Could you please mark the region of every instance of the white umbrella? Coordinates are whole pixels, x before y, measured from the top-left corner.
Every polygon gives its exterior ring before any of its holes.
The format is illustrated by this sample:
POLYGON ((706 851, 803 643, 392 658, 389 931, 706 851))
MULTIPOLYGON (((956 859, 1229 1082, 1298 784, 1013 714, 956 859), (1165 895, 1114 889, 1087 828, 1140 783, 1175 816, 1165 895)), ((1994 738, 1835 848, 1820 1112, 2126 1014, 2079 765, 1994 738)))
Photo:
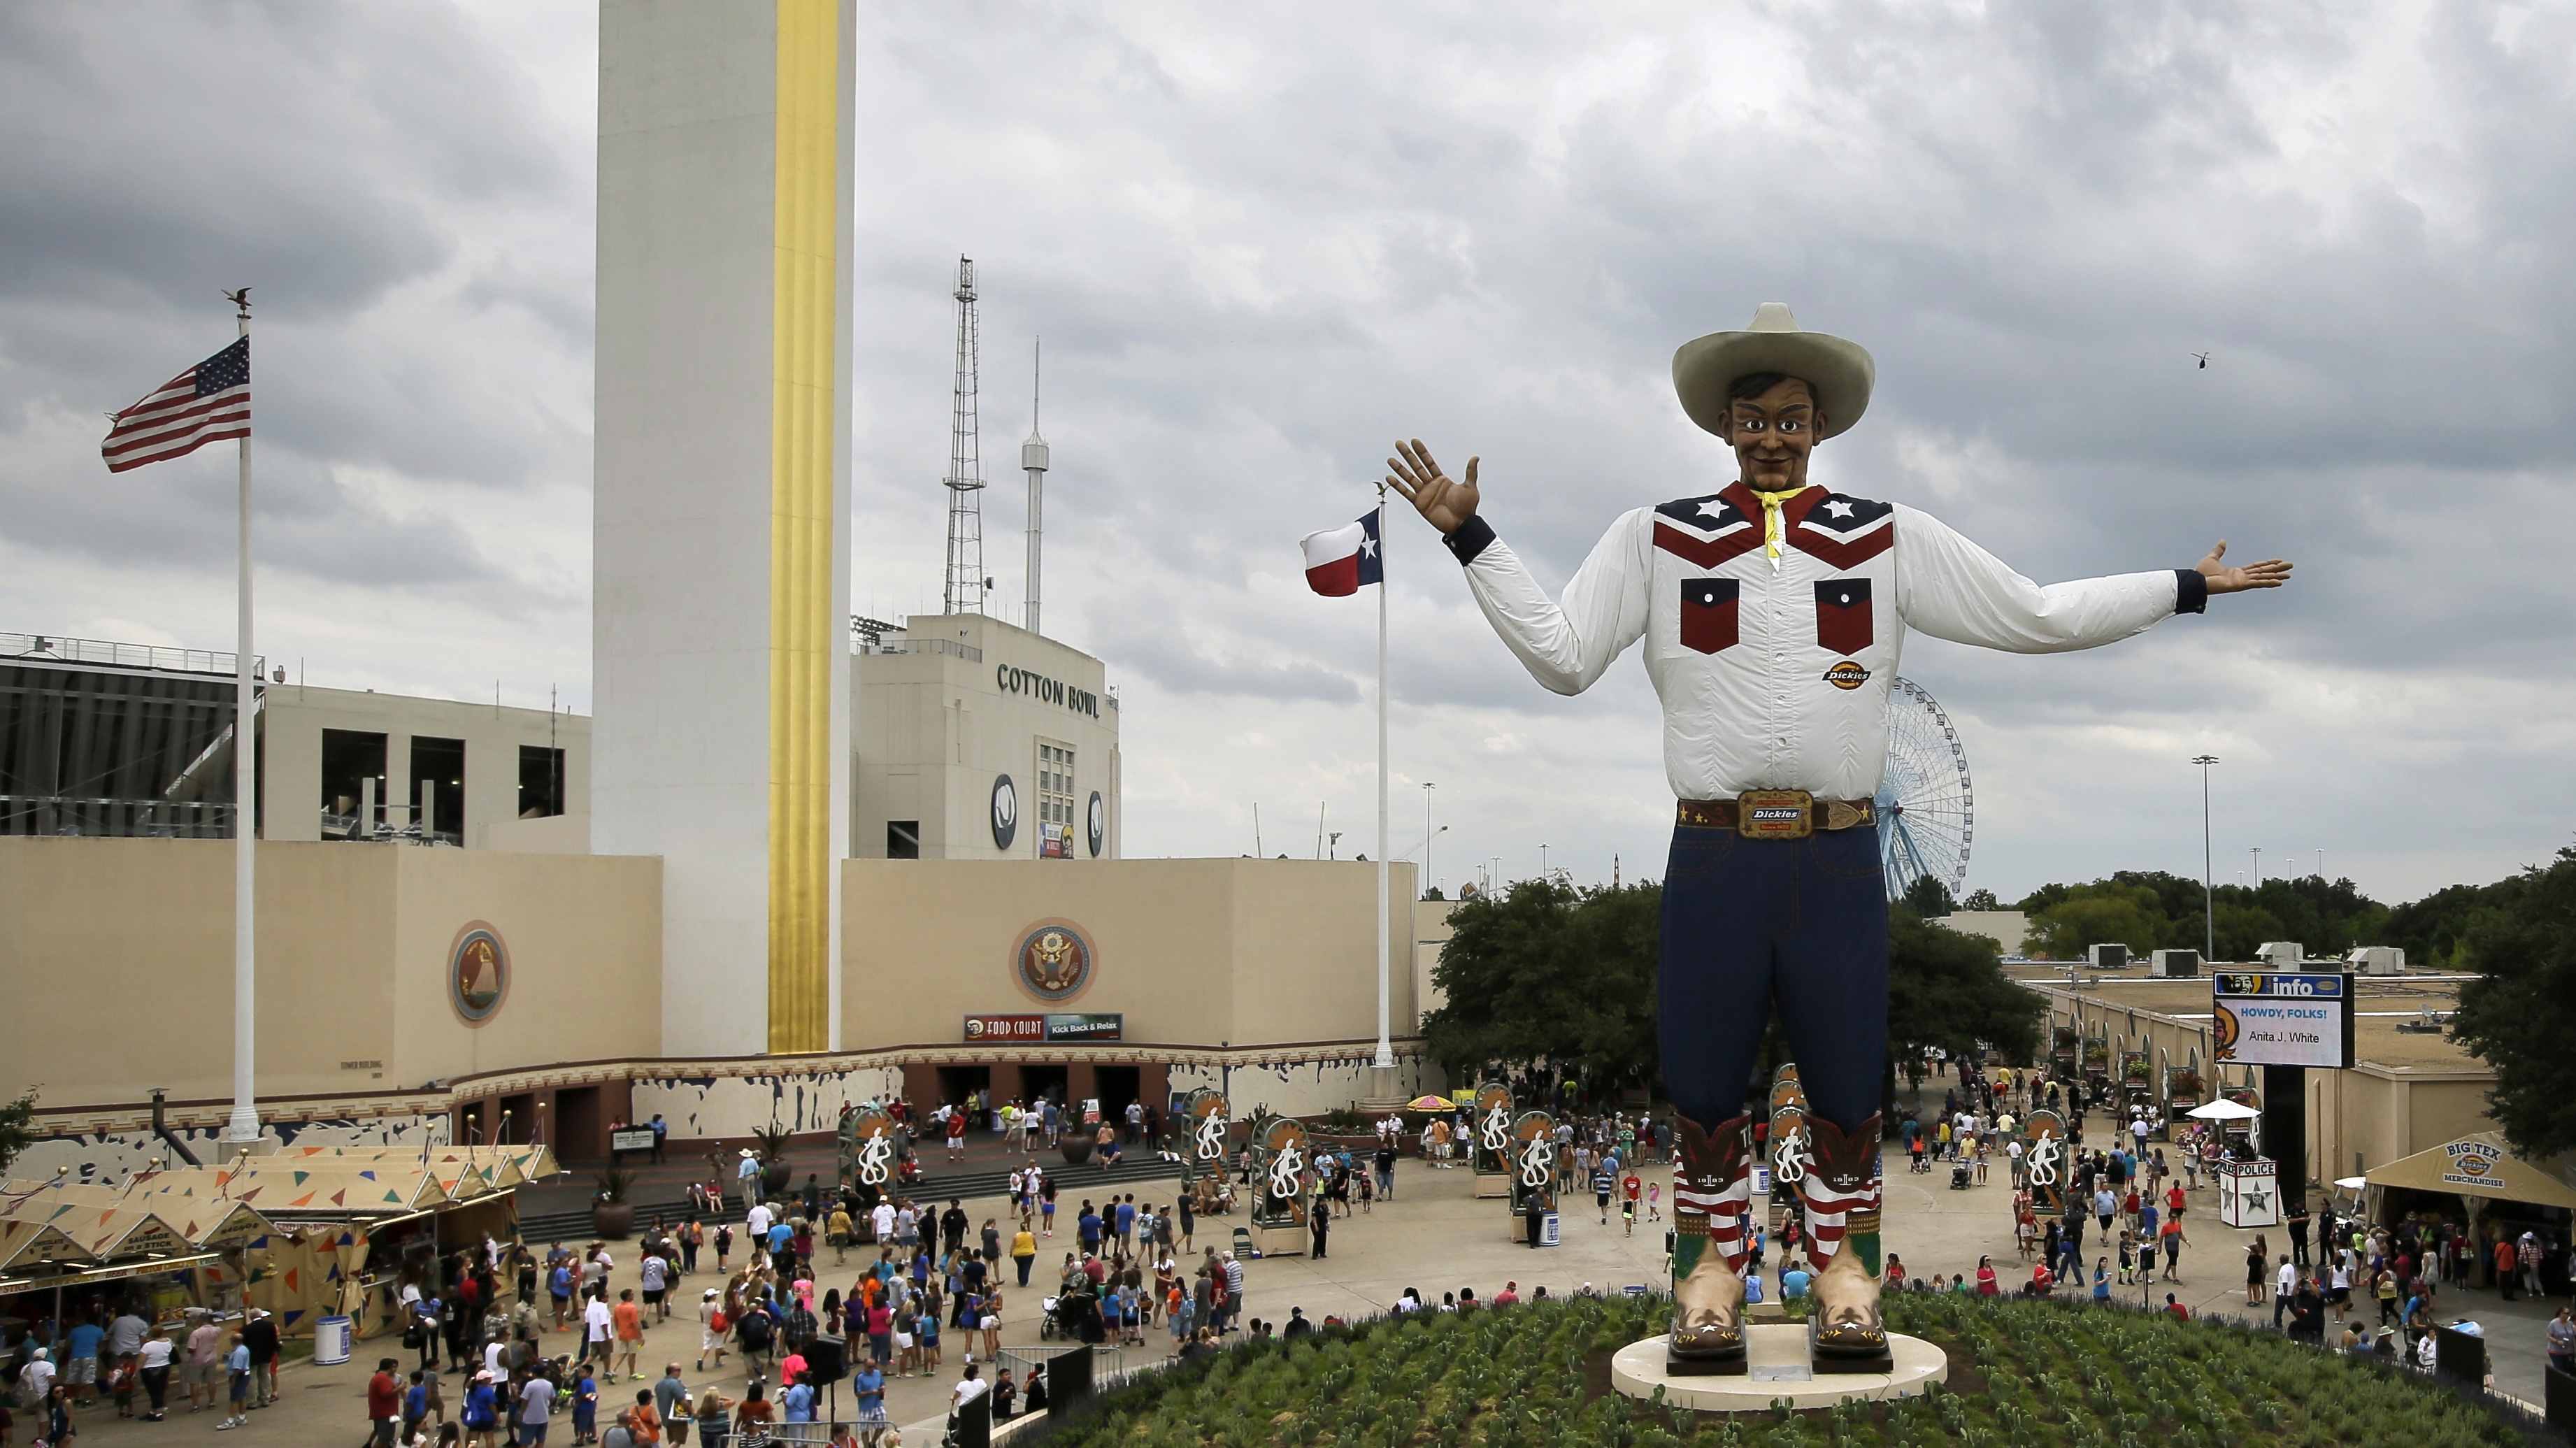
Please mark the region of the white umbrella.
POLYGON ((2353 1192, 2364 1190, 2368 1185, 2367 1179, 2356 1176, 2334 1180, 2333 1184, 2337 1189, 2353 1192))
POLYGON ((2235 1121, 2255 1119, 2261 1116, 2261 1112, 2231 1099, 2222 1098, 2193 1109, 2186 1114, 2195 1119, 2218 1121, 2235 1121))

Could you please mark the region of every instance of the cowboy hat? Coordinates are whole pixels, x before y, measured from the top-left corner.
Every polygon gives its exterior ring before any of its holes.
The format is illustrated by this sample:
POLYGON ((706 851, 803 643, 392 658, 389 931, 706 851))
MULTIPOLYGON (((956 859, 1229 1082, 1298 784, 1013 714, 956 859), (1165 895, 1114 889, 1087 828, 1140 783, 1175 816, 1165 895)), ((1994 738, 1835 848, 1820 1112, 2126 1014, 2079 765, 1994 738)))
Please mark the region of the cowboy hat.
POLYGON ((1824 419, 1818 430, 1819 441, 1851 428, 1866 410, 1874 382, 1875 364, 1867 350, 1843 338, 1801 330, 1786 303, 1764 301, 1745 330, 1713 333, 1679 347, 1671 364, 1675 387, 1687 415, 1705 430, 1724 436, 1729 415, 1728 388, 1739 378, 1756 373, 1775 372, 1807 382, 1824 419))

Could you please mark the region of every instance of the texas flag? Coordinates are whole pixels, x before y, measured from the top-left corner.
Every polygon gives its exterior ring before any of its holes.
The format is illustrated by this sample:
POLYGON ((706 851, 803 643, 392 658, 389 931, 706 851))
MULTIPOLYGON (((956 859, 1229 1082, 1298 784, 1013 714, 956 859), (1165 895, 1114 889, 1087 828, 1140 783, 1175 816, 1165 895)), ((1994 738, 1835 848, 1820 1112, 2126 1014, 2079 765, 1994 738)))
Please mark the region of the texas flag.
POLYGON ((1301 540, 1308 582, 1316 593, 1330 597, 1350 596, 1363 586, 1382 583, 1378 513, 1373 510, 1352 524, 1307 535, 1301 540))

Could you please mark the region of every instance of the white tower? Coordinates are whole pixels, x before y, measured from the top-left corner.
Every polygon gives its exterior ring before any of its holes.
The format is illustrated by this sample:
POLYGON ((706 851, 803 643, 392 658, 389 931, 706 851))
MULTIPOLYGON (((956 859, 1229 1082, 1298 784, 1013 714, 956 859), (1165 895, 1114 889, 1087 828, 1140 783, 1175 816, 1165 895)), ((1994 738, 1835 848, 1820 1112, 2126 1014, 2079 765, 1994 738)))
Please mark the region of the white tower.
POLYGON ((980 433, 978 415, 978 321, 974 263, 961 255, 954 297, 957 303, 956 368, 952 399, 952 459, 945 482, 950 498, 943 613, 983 613, 986 588, 981 543, 980 493, 984 486, 980 468, 980 433))
POLYGON ((661 857, 661 1050, 675 1056, 776 1055, 834 1049, 838 1028, 838 880, 847 844, 851 408, 857 21, 853 0, 604 0, 600 7, 593 585, 595 696, 592 844, 599 853, 661 857))
POLYGON ((1039 430, 1040 368, 1042 338, 1033 345, 1032 432, 1022 447, 1022 463, 1027 482, 1025 629, 1032 634, 1041 634, 1041 573, 1043 486, 1049 463, 1049 449, 1039 430))

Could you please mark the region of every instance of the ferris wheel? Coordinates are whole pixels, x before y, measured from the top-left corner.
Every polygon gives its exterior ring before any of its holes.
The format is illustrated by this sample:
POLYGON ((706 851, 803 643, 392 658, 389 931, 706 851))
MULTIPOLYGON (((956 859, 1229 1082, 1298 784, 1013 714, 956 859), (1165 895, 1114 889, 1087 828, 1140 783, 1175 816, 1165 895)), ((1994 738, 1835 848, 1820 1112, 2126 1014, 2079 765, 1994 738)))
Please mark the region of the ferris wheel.
POLYGON ((1880 822, 1883 871, 1888 899, 1898 900, 1916 879, 1930 875, 1956 898, 1963 885, 1973 836, 1973 797, 1967 761, 1952 724, 1931 694, 1909 679, 1897 678, 1889 697, 1888 729, 1889 749, 1885 777, 1874 799, 1880 822))

